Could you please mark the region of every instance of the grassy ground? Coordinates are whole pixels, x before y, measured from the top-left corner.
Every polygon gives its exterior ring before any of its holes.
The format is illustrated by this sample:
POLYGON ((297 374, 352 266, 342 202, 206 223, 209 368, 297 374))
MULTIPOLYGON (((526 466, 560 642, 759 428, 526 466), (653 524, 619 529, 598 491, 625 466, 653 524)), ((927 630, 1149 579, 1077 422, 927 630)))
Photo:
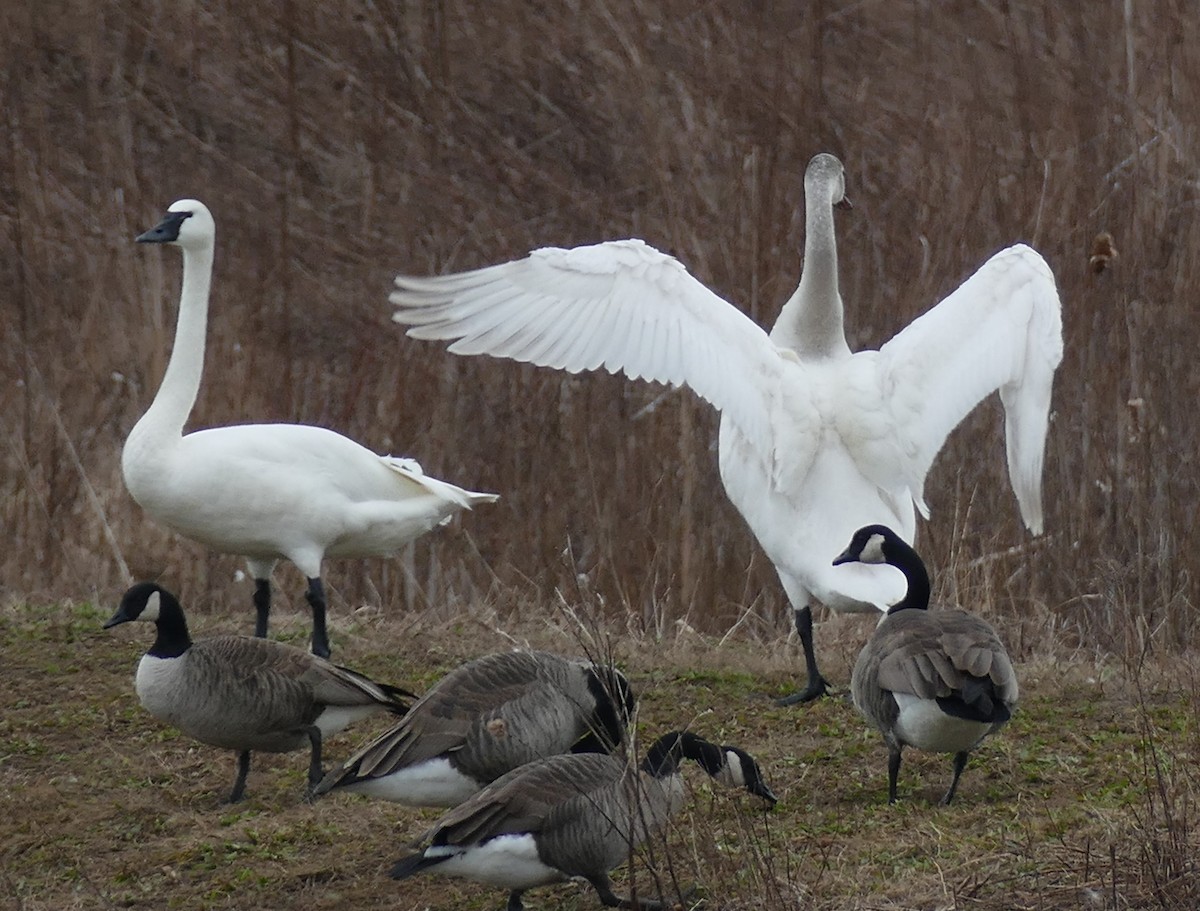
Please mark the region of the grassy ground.
MULTIPOLYGON (((711 908, 947 909, 952 908, 1194 908, 1200 897, 1195 807, 1200 785, 1200 681, 1181 658, 1121 666, 1080 655, 1035 657, 1021 665, 1023 702, 1012 724, 975 753, 954 806, 936 807, 950 772, 948 757, 906 753, 897 806, 886 805, 885 749, 843 696, 850 658, 867 630, 862 618, 834 618, 819 627, 819 643, 840 695, 805 708, 779 709, 769 701, 795 685, 798 665, 793 646, 730 639, 723 644, 679 626, 659 640, 624 631, 601 634, 641 693, 639 733, 645 740, 679 724, 748 749, 760 759, 781 803, 766 815, 743 796, 713 791, 696 771, 693 796, 665 839, 635 865, 640 889, 676 882, 711 908)), ((0 729, 0 857, 6 906, 31 911, 95 908, 482 909, 502 907, 503 893, 473 884, 428 876, 394 884, 385 870, 437 814, 342 796, 304 803, 304 757, 256 757, 246 802, 234 808, 220 803, 233 777, 233 755, 194 744, 147 716, 132 693, 131 675, 149 630, 100 631, 110 605, 12 605, 3 612, 2 645, 8 692, 0 729)), ((384 680, 421 690, 464 658, 519 642, 575 653, 598 632, 547 606, 548 621, 505 620, 490 612, 450 623, 429 617, 396 621, 368 613, 334 619, 336 658, 384 680)), ((569 884, 529 892, 530 909, 599 907, 588 886, 569 884)), ((192 618, 197 634, 250 627, 249 608, 242 612, 192 618)), ((338 761, 375 729, 364 724, 329 743, 328 762, 338 761)), ((276 632, 302 644, 308 618, 282 613, 276 632)), ((627 889, 628 868, 616 880, 627 889)))

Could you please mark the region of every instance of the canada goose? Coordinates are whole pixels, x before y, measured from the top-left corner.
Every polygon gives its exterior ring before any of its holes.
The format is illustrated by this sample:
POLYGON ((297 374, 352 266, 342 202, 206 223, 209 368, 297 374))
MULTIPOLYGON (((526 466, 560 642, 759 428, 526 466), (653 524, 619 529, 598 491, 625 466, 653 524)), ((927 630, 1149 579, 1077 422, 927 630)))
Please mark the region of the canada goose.
POLYGON ((895 802, 902 747, 909 745, 928 751, 954 753, 953 778, 940 804, 947 805, 953 799, 970 751, 1009 720, 1018 700, 1018 684, 1010 658, 990 624, 961 610, 928 610, 931 581, 917 552, 888 527, 871 525, 857 531, 847 549, 834 560, 835 567, 854 562, 891 565, 902 572, 908 586, 904 598, 890 608, 860 654, 853 671, 851 689, 855 705, 882 734, 889 750, 889 803, 895 802))
MULTIPOLYGON (((736 747, 715 745, 689 732, 671 732, 651 745, 637 775, 623 757, 603 754, 566 754, 546 758, 513 770, 441 817, 420 841, 429 843, 422 851, 398 861, 390 875, 397 880, 428 870, 510 889, 507 911, 521 911, 524 890, 578 876, 588 879, 607 907, 634 907, 629 900, 616 897, 607 873, 629 857, 630 851, 681 806, 684 792, 678 764, 685 758, 694 760, 710 775, 725 785, 742 787, 773 806, 776 800, 753 757, 736 747)), ((640 900, 636 906, 649 909, 664 907, 661 902, 640 900)))
POLYGON ((209 745, 238 751, 237 776, 228 800, 232 803, 242 800, 252 751, 288 752, 312 745, 308 780, 310 791, 321 779, 321 739, 375 712, 404 713, 412 693, 385 685, 292 646, 272 640, 239 636, 218 636, 192 641, 183 610, 174 595, 154 583, 142 582, 129 589, 105 629, 136 620, 156 623, 157 633, 153 646, 140 659, 134 685, 142 705, 155 717, 179 728, 184 734, 209 745))
POLYGON ((807 687, 781 703, 811 700, 827 691, 813 651, 811 604, 817 599, 836 611, 880 611, 903 595, 898 579, 874 566, 833 572, 834 549, 859 527, 877 522, 894 527, 907 541, 915 537, 915 507, 926 517, 925 478, 947 436, 983 397, 998 389, 1005 408, 1009 475, 1025 523, 1034 534, 1042 533, 1041 474, 1054 372, 1062 357, 1061 312, 1054 278, 1040 254, 1020 243, 996 254, 956 291, 877 350, 851 353, 844 334, 832 208, 845 195, 844 168, 831 154, 813 158, 805 174, 806 228, 803 276, 769 335, 689 274, 681 263, 636 239, 567 249, 545 248, 516 261, 458 274, 433 277, 398 276, 390 299, 397 307, 393 316, 414 338, 455 340, 448 350, 461 355, 487 354, 575 372, 594 369, 688 387, 720 410, 719 465, 725 489, 774 565, 792 607, 807 666, 807 687))
POLYGON ((623 741, 625 724, 635 709, 630 684, 620 671, 543 652, 508 652, 484 656, 460 667, 442 679, 417 702, 397 724, 326 775, 315 791, 316 796, 337 789, 416 806, 450 807, 456 805, 508 771, 539 758, 566 752, 609 752, 623 741))
POLYGON ((267 635, 271 571, 281 558, 292 561, 308 578, 307 598, 313 613, 312 651, 322 657, 329 656, 321 566, 324 556, 388 556, 465 508, 497 500, 497 495, 470 492, 427 476, 415 460, 380 456, 329 429, 299 424, 257 424, 220 427, 184 434, 182 430, 197 396, 202 375, 209 294, 216 228, 209 210, 196 199, 173 202, 161 223, 136 238, 139 243, 169 243, 182 248, 183 280, 174 348, 156 397, 127 438, 122 455, 122 469, 128 491, 147 513, 173 530, 218 551, 244 556, 255 582, 256 636, 267 635))

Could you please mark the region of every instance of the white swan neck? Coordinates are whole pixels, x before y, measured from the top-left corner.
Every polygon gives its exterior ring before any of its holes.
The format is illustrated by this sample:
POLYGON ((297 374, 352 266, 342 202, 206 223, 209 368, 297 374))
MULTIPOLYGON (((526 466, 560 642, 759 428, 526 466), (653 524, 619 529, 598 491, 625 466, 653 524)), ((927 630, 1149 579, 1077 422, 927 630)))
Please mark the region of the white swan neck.
POLYGON ((204 362, 208 303, 213 263, 213 243, 183 247, 183 276, 175 337, 170 358, 157 394, 135 430, 150 431, 158 435, 179 437, 197 397, 201 382, 204 362))
POLYGON ((806 192, 806 231, 802 275, 799 285, 782 310, 770 337, 778 343, 791 348, 804 360, 845 356, 850 354, 844 332, 844 313, 838 285, 838 267, 831 184, 824 184, 806 192))

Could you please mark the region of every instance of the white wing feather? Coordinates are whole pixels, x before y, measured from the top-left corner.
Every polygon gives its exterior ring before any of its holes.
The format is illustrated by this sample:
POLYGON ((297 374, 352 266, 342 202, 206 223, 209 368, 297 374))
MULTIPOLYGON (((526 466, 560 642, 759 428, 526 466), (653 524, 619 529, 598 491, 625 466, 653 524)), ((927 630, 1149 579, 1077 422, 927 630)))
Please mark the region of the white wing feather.
POLYGON ((761 328, 690 275, 679 261, 636 239, 566 249, 544 247, 519 260, 458 274, 433 277, 398 276, 390 300, 397 308, 392 319, 409 326, 408 335, 420 339, 454 340, 448 350, 463 355, 487 354, 573 372, 602 368, 634 378, 690 387, 737 425, 745 436, 770 451, 771 408, 780 387, 781 353, 761 328))
POLYGON ((1041 473, 1053 378, 1063 353, 1061 307, 1053 275, 1042 257, 1026 245, 1015 245, 994 255, 957 290, 886 343, 879 352, 895 415, 895 424, 914 469, 918 505, 923 502, 919 489, 946 437, 985 396, 999 389, 1005 410, 1009 476, 1026 525, 1035 535, 1042 532, 1041 473))

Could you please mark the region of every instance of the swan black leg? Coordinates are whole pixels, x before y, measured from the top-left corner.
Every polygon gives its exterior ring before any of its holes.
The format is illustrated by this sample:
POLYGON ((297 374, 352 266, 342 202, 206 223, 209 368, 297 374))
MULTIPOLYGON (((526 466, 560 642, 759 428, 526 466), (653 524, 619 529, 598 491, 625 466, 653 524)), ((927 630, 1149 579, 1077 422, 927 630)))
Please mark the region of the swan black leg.
POLYGON ((267 635, 271 597, 270 582, 268 578, 256 578, 253 599, 253 603, 256 609, 256 621, 255 636, 264 639, 267 635))
POLYGON ((785 706, 811 701, 828 693, 828 683, 820 674, 817 663, 813 643, 813 625, 811 607, 807 605, 795 611, 795 626, 800 639, 805 658, 808 678, 806 688, 796 693, 776 700, 776 705, 785 706))
POLYGON ((237 774, 233 788, 228 798, 227 803, 239 803, 243 798, 250 765, 251 753, 248 749, 238 754, 237 763, 237 774))
POLYGON ((313 628, 311 649, 312 653, 323 658, 329 658, 331 653, 326 626, 326 602, 322 583, 319 577, 308 578, 309 588, 305 596, 312 610, 313 628))
POLYGON ((955 754, 953 762, 953 774, 952 781, 947 791, 940 801, 940 805, 949 805, 956 793, 960 777, 968 761, 968 751, 962 751, 955 754))

